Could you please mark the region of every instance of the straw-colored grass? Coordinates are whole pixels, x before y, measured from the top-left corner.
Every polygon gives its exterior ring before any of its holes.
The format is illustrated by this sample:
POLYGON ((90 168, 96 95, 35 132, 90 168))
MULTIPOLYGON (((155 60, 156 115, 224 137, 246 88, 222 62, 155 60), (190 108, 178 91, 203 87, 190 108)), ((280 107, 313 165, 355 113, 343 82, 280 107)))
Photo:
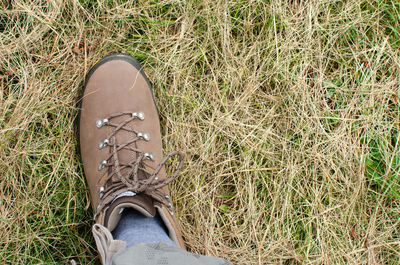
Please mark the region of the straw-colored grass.
POLYGON ((188 248, 194 252, 226 258, 236 264, 400 264, 400 183, 399 90, 400 4, 396 1, 371 0, 347 1, 328 0, 318 1, 236 1, 214 0, 192 1, 0 0, 0 264, 65 263, 73 259, 80 264, 98 264, 97 254, 90 232, 93 214, 80 161, 75 122, 79 111, 79 96, 88 69, 99 58, 113 52, 127 52, 139 59, 153 84, 161 117, 164 151, 181 150, 186 154, 185 168, 171 189, 188 248))

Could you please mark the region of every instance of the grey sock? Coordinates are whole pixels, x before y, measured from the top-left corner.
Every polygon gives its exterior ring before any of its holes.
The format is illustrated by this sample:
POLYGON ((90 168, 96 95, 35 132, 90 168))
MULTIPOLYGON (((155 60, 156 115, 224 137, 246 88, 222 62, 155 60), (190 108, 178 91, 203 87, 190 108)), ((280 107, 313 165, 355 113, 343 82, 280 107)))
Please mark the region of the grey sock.
POLYGON ((162 221, 158 214, 153 218, 146 217, 137 211, 130 208, 126 208, 123 212, 120 220, 116 228, 112 232, 113 238, 117 240, 121 240, 127 242, 127 247, 140 243, 156 244, 162 241, 172 246, 177 246, 170 238, 167 233, 165 226, 162 221))

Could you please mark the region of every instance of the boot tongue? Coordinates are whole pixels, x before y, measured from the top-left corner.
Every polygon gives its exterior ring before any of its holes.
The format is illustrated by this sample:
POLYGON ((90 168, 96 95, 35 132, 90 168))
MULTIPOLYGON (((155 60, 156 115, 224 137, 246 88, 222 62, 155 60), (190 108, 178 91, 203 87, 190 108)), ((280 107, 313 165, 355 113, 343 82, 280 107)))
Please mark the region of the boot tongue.
POLYGON ((138 211, 142 214, 147 217, 154 217, 156 213, 156 210, 153 204, 152 200, 149 196, 142 194, 132 195, 135 193, 131 193, 130 195, 125 196, 121 196, 115 200, 109 208, 105 211, 104 226, 106 227, 111 231, 113 231, 117 225, 121 217, 121 214, 124 208, 132 208, 138 211))

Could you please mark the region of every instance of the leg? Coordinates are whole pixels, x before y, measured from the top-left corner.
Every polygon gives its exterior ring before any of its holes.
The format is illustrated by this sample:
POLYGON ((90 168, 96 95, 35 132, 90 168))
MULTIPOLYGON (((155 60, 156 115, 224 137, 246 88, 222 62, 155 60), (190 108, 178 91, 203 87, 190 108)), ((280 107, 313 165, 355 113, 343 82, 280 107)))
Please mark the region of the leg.
POLYGON ((112 260, 112 265, 139 265, 162 264, 185 265, 189 264, 194 265, 228 265, 232 263, 220 258, 200 255, 199 255, 185 251, 181 248, 168 245, 164 243, 157 244, 138 244, 124 250, 115 255, 112 260))

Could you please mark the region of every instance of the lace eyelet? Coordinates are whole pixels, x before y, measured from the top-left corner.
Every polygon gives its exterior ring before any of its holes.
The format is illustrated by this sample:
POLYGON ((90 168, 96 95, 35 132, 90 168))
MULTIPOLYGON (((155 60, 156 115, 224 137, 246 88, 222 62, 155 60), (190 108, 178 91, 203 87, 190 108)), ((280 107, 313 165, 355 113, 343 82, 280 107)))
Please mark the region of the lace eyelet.
POLYGON ((132 115, 132 117, 137 118, 141 120, 144 120, 145 116, 143 112, 133 112, 132 115))
POLYGON ((100 150, 109 144, 109 140, 107 139, 105 139, 105 140, 99 143, 99 148, 100 150))
POLYGON ((107 162, 108 161, 104 160, 99 164, 98 169, 100 171, 105 168, 106 164, 107 166, 107 162))
POLYGON ((137 137, 146 140, 144 141, 148 141, 150 140, 150 136, 149 133, 145 133, 139 132, 137 133, 137 137))
POLYGON ((99 189, 99 197, 102 198, 104 194, 104 186, 101 186, 99 189))
POLYGON ((98 119, 97 121, 96 119, 96 124, 97 128, 100 128, 104 125, 108 123, 108 119, 98 119))
POLYGON ((154 161, 155 157, 152 153, 146 153, 144 154, 145 158, 146 158, 154 161))

